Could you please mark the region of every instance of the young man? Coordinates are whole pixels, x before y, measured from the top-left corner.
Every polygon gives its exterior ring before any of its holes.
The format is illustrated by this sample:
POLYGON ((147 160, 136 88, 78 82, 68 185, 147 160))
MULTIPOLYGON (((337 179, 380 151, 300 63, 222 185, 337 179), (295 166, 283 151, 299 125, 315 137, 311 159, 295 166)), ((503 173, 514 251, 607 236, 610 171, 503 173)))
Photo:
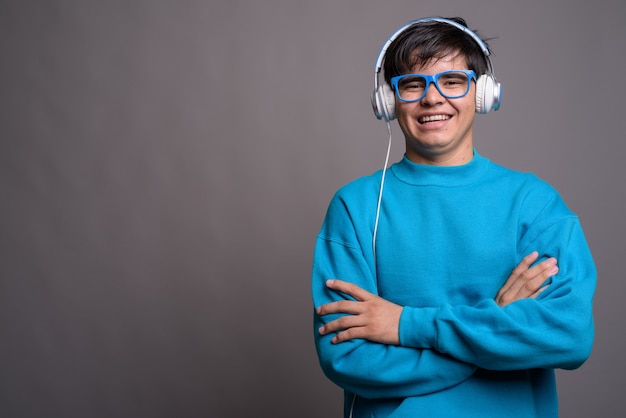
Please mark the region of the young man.
POLYGON ((473 145, 473 123, 476 111, 485 113, 499 106, 499 85, 494 79, 487 45, 459 19, 428 18, 417 21, 396 32, 380 53, 379 62, 384 58, 385 85, 376 86, 374 104, 376 113, 388 121, 396 117, 406 140, 406 154, 402 160, 385 169, 344 186, 333 197, 316 244, 312 279, 316 347, 323 372, 345 391, 344 417, 558 417, 554 368, 577 369, 590 355, 593 339, 592 299, 595 287, 596 270, 577 217, 566 206, 556 191, 535 176, 506 169, 481 156, 473 145))

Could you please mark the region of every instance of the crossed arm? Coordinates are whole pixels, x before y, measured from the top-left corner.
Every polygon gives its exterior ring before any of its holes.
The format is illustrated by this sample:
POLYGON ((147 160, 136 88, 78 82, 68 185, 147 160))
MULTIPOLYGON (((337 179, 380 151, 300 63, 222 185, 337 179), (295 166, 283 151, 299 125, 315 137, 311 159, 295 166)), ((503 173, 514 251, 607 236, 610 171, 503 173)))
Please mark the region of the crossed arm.
MULTIPOLYGON (((327 280, 326 285, 331 289, 352 296, 355 300, 343 300, 329 303, 317 307, 316 311, 320 316, 341 313, 348 314, 332 321, 320 327, 318 331, 322 335, 336 333, 332 340, 334 344, 356 339, 364 339, 374 342, 393 345, 399 344, 399 324, 403 307, 386 300, 367 291, 354 284, 340 280, 327 280)), ((505 283, 495 297, 496 303, 502 307, 521 299, 530 298, 535 298, 548 287, 543 285, 547 279, 558 272, 557 259, 550 258, 532 266, 538 257, 538 252, 533 252, 522 259, 512 272, 505 283)))

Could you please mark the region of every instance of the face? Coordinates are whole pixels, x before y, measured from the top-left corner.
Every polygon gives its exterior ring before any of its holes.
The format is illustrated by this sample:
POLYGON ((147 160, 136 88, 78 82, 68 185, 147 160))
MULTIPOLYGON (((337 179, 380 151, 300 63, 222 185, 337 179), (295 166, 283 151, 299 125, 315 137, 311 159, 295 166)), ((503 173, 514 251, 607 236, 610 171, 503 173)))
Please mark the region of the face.
MULTIPOLYGON (((407 157, 412 161, 417 163, 435 165, 460 165, 469 162, 473 156, 473 147, 472 132, 475 113, 475 82, 472 80, 470 91, 464 97, 453 99, 443 97, 432 83, 429 87, 427 93, 421 100, 411 103, 402 102, 396 98, 396 112, 398 122, 405 136, 407 157)), ((465 58, 459 55, 451 55, 432 61, 423 66, 415 66, 411 72, 430 75, 449 70, 468 69, 465 58)))

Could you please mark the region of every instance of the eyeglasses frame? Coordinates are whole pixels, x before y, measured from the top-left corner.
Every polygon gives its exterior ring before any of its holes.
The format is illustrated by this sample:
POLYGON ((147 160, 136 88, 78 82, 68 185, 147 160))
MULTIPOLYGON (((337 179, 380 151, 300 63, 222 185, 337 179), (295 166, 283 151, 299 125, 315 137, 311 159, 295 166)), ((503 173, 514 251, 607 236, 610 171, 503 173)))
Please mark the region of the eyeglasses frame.
POLYGON ((401 101, 407 103, 412 103, 423 99, 426 95, 431 84, 434 84, 436 88, 443 97, 450 99, 460 98, 466 96, 469 92, 472 84, 468 81, 468 87, 464 94, 456 96, 450 96, 442 92, 438 85, 438 80, 442 75, 450 73, 463 73, 467 75, 468 79, 476 81, 477 79, 476 73, 472 70, 448 70, 433 75, 419 74, 403 74, 398 76, 392 77, 390 81, 397 98, 401 101), (400 96, 399 89, 399 81, 406 77, 423 77, 426 83, 423 94, 418 99, 408 100, 404 99, 400 96))

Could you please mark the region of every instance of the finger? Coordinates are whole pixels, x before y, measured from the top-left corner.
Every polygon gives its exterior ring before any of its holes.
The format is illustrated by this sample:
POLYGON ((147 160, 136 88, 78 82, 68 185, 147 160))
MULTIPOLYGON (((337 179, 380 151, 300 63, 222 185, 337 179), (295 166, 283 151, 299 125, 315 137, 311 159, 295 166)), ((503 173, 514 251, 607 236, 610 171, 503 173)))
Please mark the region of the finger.
POLYGON ((331 289, 335 290, 353 297, 357 300, 362 301, 366 300, 376 295, 374 295, 371 293, 352 283, 336 279, 331 279, 326 281, 326 286, 331 289))
POLYGON ((539 254, 537 251, 533 251, 522 259, 520 263, 514 268, 513 273, 515 273, 519 274, 529 269, 530 266, 536 261, 539 256, 539 254))
POLYGON ((528 281, 524 287, 527 292, 532 292, 531 296, 538 294, 535 292, 543 291, 547 287, 545 284, 548 279, 553 276, 557 274, 559 270, 558 266, 554 265, 548 267, 532 279, 528 281))
POLYGON ((364 324, 360 317, 356 316, 348 315, 350 316, 344 316, 329 322, 326 324, 321 326, 318 330, 321 335, 324 335, 335 332, 339 332, 351 329, 357 327, 362 327, 364 324))
POLYGON ((552 265, 554 261, 545 260, 541 270, 535 269, 532 274, 528 274, 529 270, 521 275, 513 286, 505 292, 499 293, 496 299, 497 303, 501 306, 504 306, 517 300, 528 298, 535 298, 548 287, 543 285, 550 277, 556 275, 559 271, 558 266, 552 265))
POLYGON ((366 339, 366 334, 365 327, 354 327, 345 330, 336 334, 331 340, 332 344, 336 344, 347 341, 361 338, 366 339))
POLYGON ((557 265, 557 258, 551 257, 547 259, 529 269, 528 276, 530 277, 534 277, 547 274, 549 278, 552 268, 557 265))
POLYGON ((515 293, 522 292, 521 297, 528 297, 538 289, 549 277, 553 275, 553 268, 556 267, 557 260, 552 257, 526 270, 519 275, 512 284, 509 290, 510 292, 515 293))
POLYGON ((521 292, 521 297, 527 297, 536 292, 545 282, 550 277, 558 272, 557 262, 555 258, 550 258, 535 266, 524 273, 516 283, 519 287, 517 292, 521 292))
POLYGON ((502 292, 506 292, 515 282, 521 274, 527 270, 537 259, 539 255, 538 251, 534 251, 523 258, 519 264, 513 269, 509 277, 501 289, 502 292))
POLYGON ((361 313, 360 304, 361 303, 353 301, 347 300, 339 300, 341 301, 332 302, 319 306, 316 310, 317 314, 322 315, 326 315, 336 313, 357 314, 361 313))
POLYGON ((529 297, 535 299, 540 294, 546 290, 550 285, 545 285, 547 286, 544 286, 539 289, 532 295, 529 297))

